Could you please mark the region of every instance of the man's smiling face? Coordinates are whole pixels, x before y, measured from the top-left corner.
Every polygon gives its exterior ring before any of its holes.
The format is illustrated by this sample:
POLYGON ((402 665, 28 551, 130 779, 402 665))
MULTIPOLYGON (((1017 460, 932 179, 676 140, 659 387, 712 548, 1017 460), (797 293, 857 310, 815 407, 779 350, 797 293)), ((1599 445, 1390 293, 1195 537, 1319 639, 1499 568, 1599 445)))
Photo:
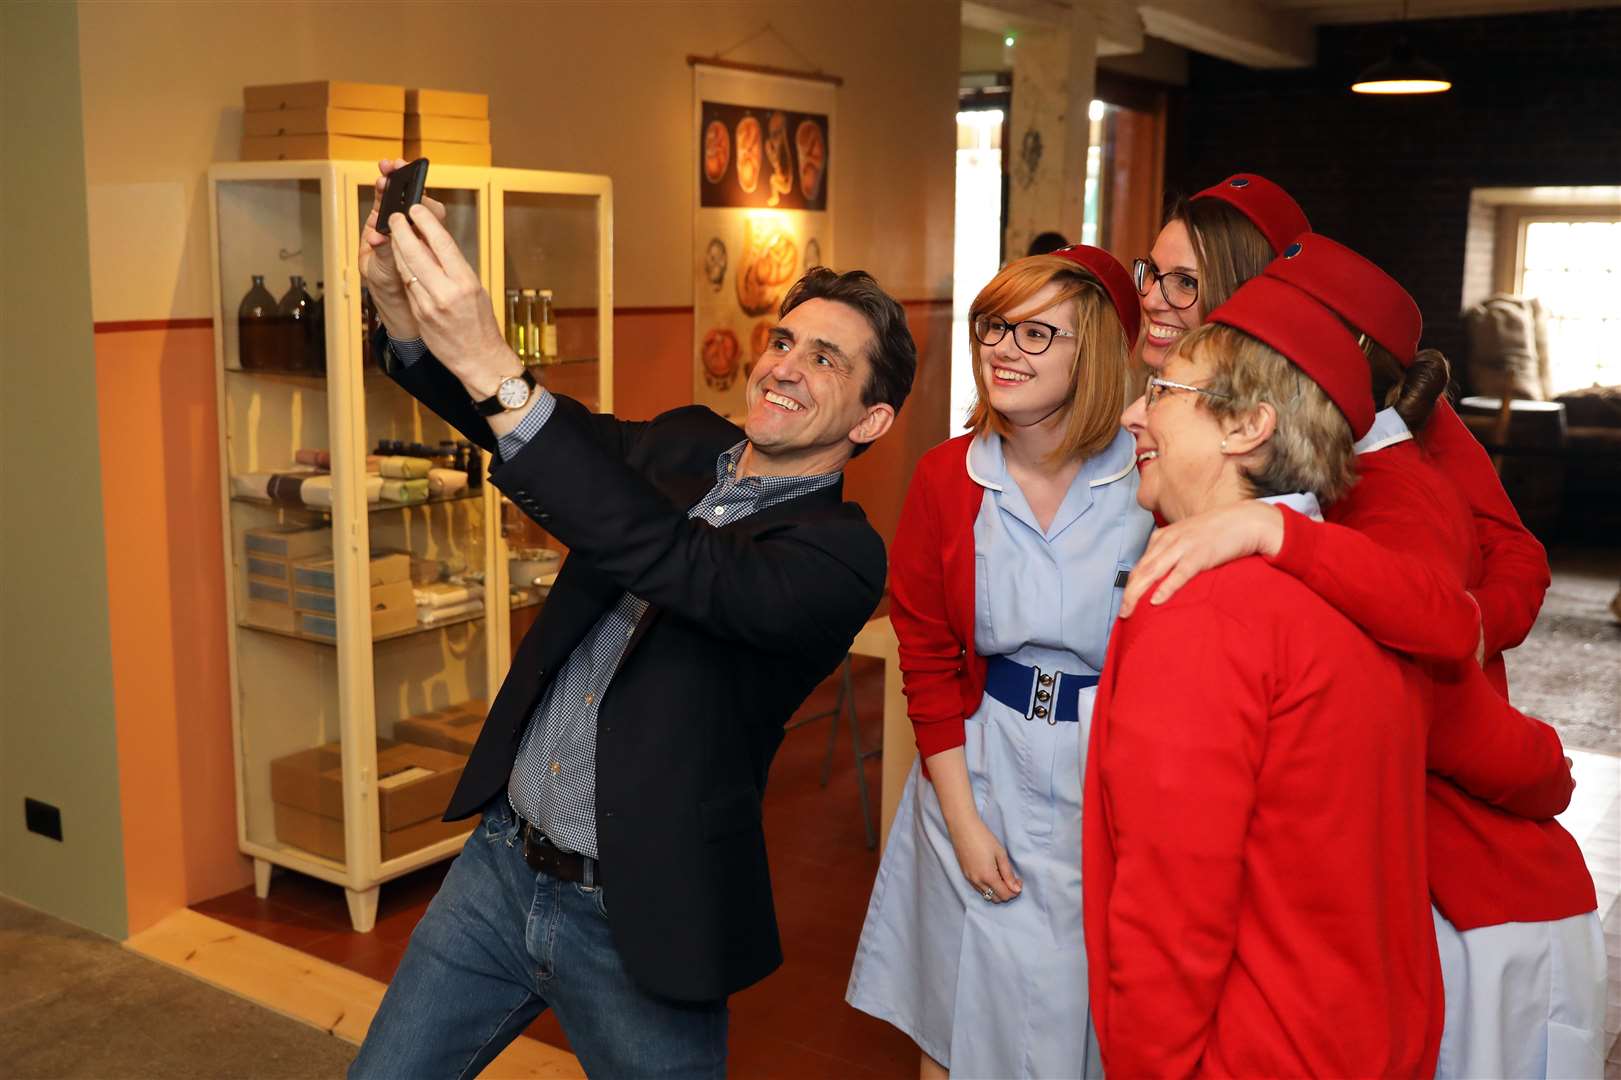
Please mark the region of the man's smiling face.
MULTIPOLYGON (((862 397, 872 373, 870 356, 876 339, 864 315, 846 304, 816 297, 794 307, 771 332, 766 350, 758 359, 746 387, 745 430, 756 455, 771 460, 777 467, 792 466, 788 471, 807 475, 840 468, 854 448, 851 433, 872 423, 862 397)), ((886 423, 868 439, 882 433, 886 423)))

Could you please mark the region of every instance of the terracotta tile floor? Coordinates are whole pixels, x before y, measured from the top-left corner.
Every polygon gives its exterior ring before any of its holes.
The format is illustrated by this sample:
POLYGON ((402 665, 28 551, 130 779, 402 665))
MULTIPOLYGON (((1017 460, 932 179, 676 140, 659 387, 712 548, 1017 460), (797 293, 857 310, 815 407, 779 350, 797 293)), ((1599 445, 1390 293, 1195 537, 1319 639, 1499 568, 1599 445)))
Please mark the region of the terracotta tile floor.
MULTIPOLYGON (((774 975, 731 999, 730 1072, 736 1076, 785 1078, 916 1077, 917 1055, 911 1041, 888 1025, 845 1006, 843 995, 877 865, 877 855, 865 848, 851 747, 843 727, 828 787, 818 784, 829 731, 826 719, 788 734, 773 764, 764 813, 785 962, 774 975)), ((448 870, 448 861, 382 885, 375 931, 367 936, 351 932, 342 888, 291 872, 276 872, 268 899, 258 900, 250 887, 193 906, 195 910, 384 982, 392 977, 415 925, 448 870)), ((882 670, 879 661, 856 658, 855 683, 864 746, 876 746, 881 736, 882 670)), ((560 1026, 545 1013, 527 1032, 555 1046, 568 1047, 560 1026)), ((832 679, 812 695, 800 715, 812 715, 832 707, 838 684, 832 679)), ((878 804, 881 762, 873 758, 865 766, 875 816, 878 804)))

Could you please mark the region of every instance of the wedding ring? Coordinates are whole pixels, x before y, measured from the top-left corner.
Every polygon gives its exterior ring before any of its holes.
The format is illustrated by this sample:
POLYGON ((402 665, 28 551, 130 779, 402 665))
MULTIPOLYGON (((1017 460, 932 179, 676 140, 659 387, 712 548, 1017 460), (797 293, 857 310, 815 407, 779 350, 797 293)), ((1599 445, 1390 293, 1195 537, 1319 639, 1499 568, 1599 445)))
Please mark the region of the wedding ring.
POLYGON ((988 902, 994 902, 996 898, 994 891, 990 888, 985 888, 981 894, 984 900, 988 902))
POLYGON ((417 283, 419 279, 417 276, 413 275, 405 282, 405 286, 408 287, 417 283))

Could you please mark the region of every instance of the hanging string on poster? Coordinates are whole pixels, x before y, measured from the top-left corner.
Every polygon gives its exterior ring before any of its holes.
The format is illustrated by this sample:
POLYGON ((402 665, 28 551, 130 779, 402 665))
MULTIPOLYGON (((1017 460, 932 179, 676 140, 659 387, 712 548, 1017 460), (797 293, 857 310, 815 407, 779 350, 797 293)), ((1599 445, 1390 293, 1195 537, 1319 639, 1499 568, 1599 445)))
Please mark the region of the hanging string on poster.
MULTIPOLYGON (((744 410, 744 387, 755 360, 764 352, 780 304, 789 287, 810 267, 833 264, 830 165, 838 77, 710 57, 687 57, 694 70, 694 140, 696 171, 694 218, 694 401, 740 421, 744 410)), ((757 35, 771 33, 791 50, 791 44, 768 26, 757 35)))

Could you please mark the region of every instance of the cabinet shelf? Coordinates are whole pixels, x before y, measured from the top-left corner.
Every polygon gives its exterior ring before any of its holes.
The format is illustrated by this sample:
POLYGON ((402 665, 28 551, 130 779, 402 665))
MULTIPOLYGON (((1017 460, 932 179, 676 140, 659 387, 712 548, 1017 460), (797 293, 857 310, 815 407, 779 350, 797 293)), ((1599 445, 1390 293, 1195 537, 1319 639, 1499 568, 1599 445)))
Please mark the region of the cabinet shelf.
MULTIPOLYGON (((373 514, 388 511, 482 500, 482 487, 449 496, 431 496, 427 501, 406 503, 384 501, 368 504, 368 513, 373 514)), ((332 508, 295 503, 288 503, 252 496, 234 494, 230 497, 232 502, 264 508, 319 515, 329 520, 332 516, 332 508)))
MULTIPOLYGON (((459 625, 481 621, 486 617, 483 611, 466 613, 429 624, 418 624, 410 628, 375 636, 371 639, 373 644, 383 643, 424 634, 459 625)), ((302 642, 325 649, 335 649, 336 642, 290 631, 260 625, 241 619, 237 625, 241 628, 290 640, 302 642)))

